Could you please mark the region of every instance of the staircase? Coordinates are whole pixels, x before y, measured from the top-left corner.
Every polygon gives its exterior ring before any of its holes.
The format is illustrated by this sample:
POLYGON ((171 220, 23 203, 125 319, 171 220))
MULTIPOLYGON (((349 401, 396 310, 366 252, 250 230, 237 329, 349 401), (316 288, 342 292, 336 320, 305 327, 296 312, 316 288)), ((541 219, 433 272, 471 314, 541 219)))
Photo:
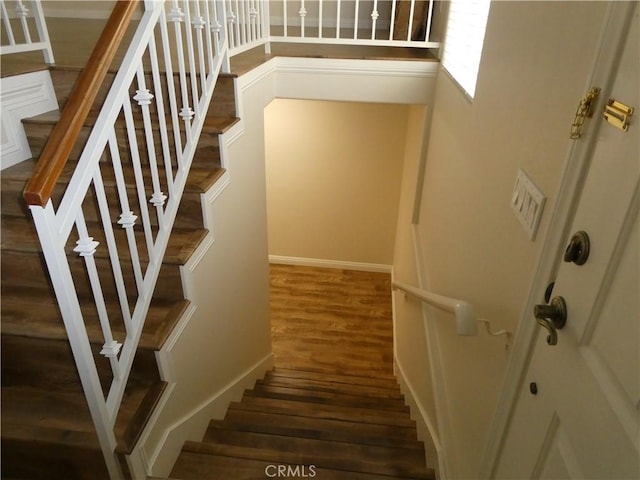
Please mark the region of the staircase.
MULTIPOLYGON (((2 432, 2 477, 8 479, 107 479, 108 475, 61 317, 45 266, 39 241, 22 197, 22 192, 46 140, 60 115, 56 110, 23 121, 33 158, 1 172, 1 260, 2 432)), ((190 302, 184 298, 180 270, 208 233, 203 224, 201 197, 222 175, 217 137, 236 122, 234 83, 234 75, 220 75, 210 109, 217 114, 207 118, 169 243, 133 367, 116 423, 117 453, 126 477, 128 472, 125 456, 131 452, 166 386, 158 368, 155 353, 161 349, 190 302)), ((112 379, 108 360, 99 353, 104 340, 86 276, 84 263, 73 249, 76 245, 71 242, 66 249, 78 293, 82 300, 83 313, 104 391, 112 379)), ((95 255, 103 286, 107 309, 112 319, 122 319, 106 250, 98 248, 95 255)), ((50 69, 59 105, 62 109, 81 67, 50 69)), ((58 203, 72 172, 96 112, 92 112, 52 197, 54 205, 58 203)), ((103 246, 97 206, 90 194, 85 201, 84 211, 89 230, 103 246)), ((107 195, 117 197, 108 162, 102 162, 107 195)), ((126 164, 126 144, 121 143, 123 170, 128 183, 133 181, 132 166, 126 164)), ((126 245, 127 240, 121 225, 113 224, 118 244, 126 245)), ((101 106, 114 73, 110 73, 95 106, 101 106)), ((122 324, 114 327, 114 336, 122 339, 124 328, 122 324)), ((126 256, 121 259, 124 271, 131 262, 126 256)), ((131 269, 124 282, 134 283, 131 269)), ((110 217, 116 221, 120 212, 113 211, 110 217)), ((144 239, 139 234, 138 243, 143 245, 144 239)))
POLYGON ((415 427, 395 379, 390 376, 369 377, 321 373, 299 370, 275 368, 251 390, 246 391, 241 402, 231 404, 224 420, 212 420, 201 442, 186 442, 170 477, 184 480, 255 479, 272 477, 337 479, 435 479, 434 470, 426 468, 423 444, 417 440, 415 427))
MULTIPOLYGON (((291 368, 275 368, 238 402, 232 403, 224 420, 212 420, 202 442, 186 442, 171 475, 172 479, 263 478, 271 476, 375 479, 404 478, 435 479, 434 471, 425 465, 423 445, 417 441, 415 428, 394 377, 377 371, 372 378, 361 370, 349 370, 354 364, 353 358, 365 358, 368 367, 371 351, 365 355, 350 344, 346 355, 338 359, 346 368, 331 373, 291 368)), ((108 479, 108 473, 50 281, 33 223, 22 198, 23 189, 60 114, 56 110, 22 121, 34 157, 1 172, 1 249, 2 445, 2 478, 9 480, 108 479)), ((201 198, 224 173, 220 160, 218 137, 236 122, 234 75, 220 75, 204 127, 169 243, 116 424, 117 455, 126 477, 131 477, 125 457, 132 452, 166 388, 156 358, 190 304, 184 296, 180 270, 208 234, 203 224, 201 198)), ((70 241, 66 249, 104 392, 112 380, 109 361, 99 353, 104 340, 82 259, 73 251, 75 243, 70 241)), ((122 339, 124 327, 107 252, 99 247, 95 255, 104 290, 109 317, 116 320, 114 336, 122 339)), ((97 114, 91 112, 52 197, 53 204, 58 205, 97 114)), ((50 69, 59 105, 62 109, 82 67, 54 67, 50 69)), ((90 192, 82 207, 90 234, 104 246, 95 194, 90 192)), ((108 197, 118 195, 108 160, 100 164, 108 197)), ((134 181, 125 141, 119 143, 125 178, 131 186, 134 181)), ((124 281, 134 285, 130 258, 120 258, 128 273, 124 281)), ((109 74, 95 105, 102 104, 114 72, 109 74)), ((118 244, 126 245, 127 239, 119 225, 113 224, 118 244)), ((372 303, 362 302, 370 326, 372 303)), ((115 223, 121 211, 114 209, 110 216, 115 223)), ((116 128, 116 136, 121 139, 125 129, 116 128)), ((136 242, 143 246, 145 237, 138 235, 136 242)), ((134 206, 138 199, 131 196, 128 201, 134 206)), ((382 354, 373 346, 375 359, 382 354)), ((141 124, 137 135, 144 136, 141 124)))

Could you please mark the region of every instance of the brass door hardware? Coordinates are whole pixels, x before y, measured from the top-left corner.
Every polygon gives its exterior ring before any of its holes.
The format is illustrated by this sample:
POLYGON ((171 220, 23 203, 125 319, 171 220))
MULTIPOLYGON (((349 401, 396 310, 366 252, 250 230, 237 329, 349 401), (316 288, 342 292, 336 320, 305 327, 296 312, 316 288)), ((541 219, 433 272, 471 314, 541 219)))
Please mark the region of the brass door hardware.
POLYGON ((558 337, 557 334, 557 330, 561 329, 565 326, 567 318, 567 309, 565 301, 563 297, 557 296, 559 297, 554 297, 548 305, 535 305, 534 310, 534 316, 538 324, 545 328, 549 334, 546 340, 549 345, 556 345, 558 337))
POLYGON ((614 99, 610 99, 607 103, 604 110, 603 116, 606 121, 612 125, 624 131, 628 131, 629 121, 629 117, 633 116, 634 109, 614 99))
POLYGON ((578 265, 583 265, 588 259, 590 251, 590 240, 588 234, 583 231, 577 231, 572 237, 564 253, 564 262, 572 262, 578 265))
POLYGON ((586 118, 591 118, 593 115, 593 106, 600 93, 601 89, 598 87, 592 87, 580 102, 577 108, 574 121, 571 126, 570 139, 576 139, 580 138, 583 125, 586 118))

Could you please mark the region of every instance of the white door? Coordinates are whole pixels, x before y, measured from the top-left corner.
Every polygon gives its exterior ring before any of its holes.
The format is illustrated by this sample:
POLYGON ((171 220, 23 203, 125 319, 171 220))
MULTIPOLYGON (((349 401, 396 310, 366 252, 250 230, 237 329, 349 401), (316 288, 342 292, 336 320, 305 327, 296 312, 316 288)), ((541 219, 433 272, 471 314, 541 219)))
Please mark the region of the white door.
MULTIPOLYGON (((563 261, 559 269, 552 295, 564 297, 567 309, 566 325, 558 333, 557 345, 547 345, 547 332, 541 327, 523 389, 520 394, 496 470, 496 478, 583 479, 640 479, 640 300, 640 243, 638 217, 639 204, 640 138, 640 67, 638 6, 637 6, 611 94, 615 99, 636 109, 625 132, 607 123, 601 125, 584 188, 572 225, 572 232, 585 231, 590 238, 590 254, 583 266, 563 261)), ((602 107, 598 107, 592 121, 603 122, 602 107)))

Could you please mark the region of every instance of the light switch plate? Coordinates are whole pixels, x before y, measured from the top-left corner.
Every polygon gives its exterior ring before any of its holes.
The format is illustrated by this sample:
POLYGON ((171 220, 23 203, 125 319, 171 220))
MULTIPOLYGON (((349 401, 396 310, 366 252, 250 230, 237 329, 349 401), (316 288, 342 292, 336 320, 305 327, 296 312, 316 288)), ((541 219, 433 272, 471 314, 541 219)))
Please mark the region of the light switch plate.
POLYGON ((529 177, 524 170, 519 169, 514 188, 511 200, 511 207, 520 222, 526 231, 530 239, 534 240, 540 221, 546 198, 529 177))

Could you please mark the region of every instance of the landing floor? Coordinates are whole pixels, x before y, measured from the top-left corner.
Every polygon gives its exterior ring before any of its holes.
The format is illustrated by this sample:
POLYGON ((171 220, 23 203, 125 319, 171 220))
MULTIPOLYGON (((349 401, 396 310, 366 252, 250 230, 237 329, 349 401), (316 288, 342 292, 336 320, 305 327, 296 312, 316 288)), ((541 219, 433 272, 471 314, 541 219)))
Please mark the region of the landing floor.
POLYGON ((391 279, 389 274, 346 270, 271 264, 270 269, 270 294, 271 324, 275 367, 329 373, 380 377, 393 375, 393 338, 391 292, 391 279))
MULTIPOLYGON (((232 72, 238 74, 242 74, 276 56, 328 58, 436 61, 433 53, 425 49, 407 48, 330 45, 275 43, 271 44, 271 54, 266 54, 263 46, 255 48, 232 58, 232 72)), ((94 19, 48 18, 47 23, 57 65, 77 66, 85 65, 104 26, 106 20, 94 19), (68 34, 74 32, 73 36, 68 34)), ((6 55, 1 58, 0 73, 3 77, 43 68, 43 55, 37 51, 15 55, 6 55)), ((123 45, 118 52, 115 59, 124 57, 125 49, 123 45)), ((130 30, 128 37, 133 34, 130 30)), ((124 45, 129 43, 125 40, 124 45)))

